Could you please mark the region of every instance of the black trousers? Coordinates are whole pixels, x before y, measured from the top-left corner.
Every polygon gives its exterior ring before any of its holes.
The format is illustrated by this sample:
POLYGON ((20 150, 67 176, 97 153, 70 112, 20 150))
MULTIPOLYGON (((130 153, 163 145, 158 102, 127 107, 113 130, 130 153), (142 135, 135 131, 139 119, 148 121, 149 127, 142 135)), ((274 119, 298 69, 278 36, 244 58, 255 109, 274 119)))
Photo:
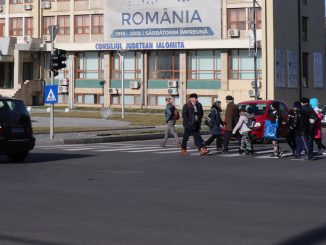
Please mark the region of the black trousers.
POLYGON ((222 136, 220 135, 211 135, 209 139, 206 139, 208 140, 204 143, 208 146, 209 145, 216 139, 216 148, 218 149, 222 148, 222 136))
POLYGON ((224 134, 223 146, 223 150, 227 151, 228 149, 229 143, 232 136, 232 131, 225 131, 224 134))
POLYGON ((185 128, 182 142, 182 149, 187 149, 187 143, 189 139, 190 136, 192 135, 194 139, 196 147, 199 149, 204 147, 203 141, 204 142, 201 136, 199 129, 193 129, 185 128))

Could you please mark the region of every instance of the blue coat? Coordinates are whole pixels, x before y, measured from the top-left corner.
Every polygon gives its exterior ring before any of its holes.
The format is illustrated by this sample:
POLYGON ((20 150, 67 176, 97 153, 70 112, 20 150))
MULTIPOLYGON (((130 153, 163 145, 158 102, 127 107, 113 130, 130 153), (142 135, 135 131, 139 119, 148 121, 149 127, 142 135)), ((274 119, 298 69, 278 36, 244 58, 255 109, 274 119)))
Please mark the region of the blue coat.
POLYGON ((221 118, 220 113, 217 109, 213 108, 212 108, 210 113, 210 117, 212 120, 214 124, 214 126, 213 127, 209 129, 211 135, 221 135, 222 131, 221 130, 221 123, 223 126, 223 122, 221 118))

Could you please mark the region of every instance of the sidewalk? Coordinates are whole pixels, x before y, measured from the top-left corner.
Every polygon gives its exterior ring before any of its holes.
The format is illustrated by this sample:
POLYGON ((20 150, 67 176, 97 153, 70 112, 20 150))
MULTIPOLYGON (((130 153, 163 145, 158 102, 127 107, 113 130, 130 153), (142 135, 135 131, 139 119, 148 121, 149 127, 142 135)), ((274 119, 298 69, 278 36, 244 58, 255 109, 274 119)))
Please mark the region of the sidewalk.
MULTIPOLYGON (((131 140, 147 139, 147 137, 152 137, 161 138, 164 131, 164 127, 156 126, 148 127, 132 126, 130 122, 126 122, 114 120, 84 118, 56 117, 54 117, 54 127, 62 127, 81 128, 81 132, 59 133, 54 132, 54 139, 51 140, 49 133, 35 133, 34 136, 37 144, 51 144, 55 143, 68 144, 79 144, 96 143, 111 142, 131 140), (88 132, 83 132, 83 128, 89 128, 93 130, 88 132), (107 130, 103 130, 103 128, 108 128, 107 130)), ((49 127, 50 123, 49 117, 37 117, 32 115, 31 118, 33 127, 49 127)))

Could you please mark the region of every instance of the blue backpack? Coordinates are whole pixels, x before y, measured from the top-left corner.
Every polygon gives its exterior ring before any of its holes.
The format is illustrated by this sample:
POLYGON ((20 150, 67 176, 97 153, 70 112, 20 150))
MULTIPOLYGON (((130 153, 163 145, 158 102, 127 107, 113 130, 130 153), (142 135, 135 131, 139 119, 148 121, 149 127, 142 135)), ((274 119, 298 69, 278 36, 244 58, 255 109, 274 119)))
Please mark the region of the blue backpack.
POLYGON ((277 133, 279 125, 278 126, 278 122, 276 119, 275 123, 273 123, 269 120, 267 120, 265 121, 264 132, 264 138, 267 139, 272 139, 272 140, 277 138, 278 137, 277 133))

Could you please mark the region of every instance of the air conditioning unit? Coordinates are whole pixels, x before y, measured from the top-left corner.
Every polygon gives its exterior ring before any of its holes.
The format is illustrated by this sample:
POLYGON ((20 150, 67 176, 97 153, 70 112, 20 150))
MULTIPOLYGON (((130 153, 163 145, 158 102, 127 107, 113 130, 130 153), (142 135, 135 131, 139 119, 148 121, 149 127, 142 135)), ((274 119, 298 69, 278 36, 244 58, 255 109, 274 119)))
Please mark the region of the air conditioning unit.
POLYGON ((140 86, 138 85, 140 85, 138 81, 131 81, 129 84, 129 88, 132 89, 139 89, 140 86))
POLYGON ((51 42, 51 35, 43 35, 42 38, 43 42, 51 42))
POLYGON ((116 88, 109 88, 109 94, 113 95, 118 94, 118 89, 116 88))
POLYGON ((59 82, 59 86, 68 86, 69 84, 69 80, 67 79, 60 79, 59 82))
POLYGON ((4 8, 4 6, 2 5, 0 5, 0 12, 3 12, 4 8))
POLYGON ((249 96, 251 97, 255 97, 255 92, 256 91, 252 90, 247 91, 249 92, 249 96))
MULTIPOLYGON (((257 81, 257 88, 261 88, 262 84, 261 81, 257 81)), ((252 81, 251 84, 251 86, 254 90, 255 88, 255 81, 252 81)))
POLYGON ((32 43, 33 39, 31 36, 24 36, 23 38, 25 43, 32 43))
POLYGON ((168 88, 174 88, 178 87, 178 81, 174 80, 168 80, 168 88))
POLYGON ((66 86, 58 86, 58 93, 64 94, 62 93, 68 93, 68 87, 66 86))
POLYGON ((231 37, 239 37, 240 35, 240 30, 238 29, 229 29, 228 32, 228 36, 231 37))
POLYGON ((168 88, 167 92, 171 95, 178 95, 179 93, 178 92, 178 88, 168 88))
POLYGON ((32 4, 25 4, 24 6, 24 10, 28 11, 32 10, 33 6, 32 4))
POLYGON ((51 7, 51 2, 49 1, 42 1, 41 4, 41 8, 46 9, 50 9, 51 7))

